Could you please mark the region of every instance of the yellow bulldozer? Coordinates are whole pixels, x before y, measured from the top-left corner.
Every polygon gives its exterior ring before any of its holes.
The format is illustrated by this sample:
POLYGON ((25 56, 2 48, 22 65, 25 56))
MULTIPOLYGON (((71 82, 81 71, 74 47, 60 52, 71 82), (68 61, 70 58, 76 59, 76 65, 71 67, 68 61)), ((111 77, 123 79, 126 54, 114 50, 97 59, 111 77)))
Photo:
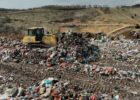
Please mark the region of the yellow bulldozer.
POLYGON ((31 27, 33 28, 29 28, 27 33, 23 38, 22 42, 27 45, 32 46, 53 46, 57 45, 57 41, 58 43, 57 39, 58 41, 56 34, 45 34, 44 29, 43 27, 31 27))

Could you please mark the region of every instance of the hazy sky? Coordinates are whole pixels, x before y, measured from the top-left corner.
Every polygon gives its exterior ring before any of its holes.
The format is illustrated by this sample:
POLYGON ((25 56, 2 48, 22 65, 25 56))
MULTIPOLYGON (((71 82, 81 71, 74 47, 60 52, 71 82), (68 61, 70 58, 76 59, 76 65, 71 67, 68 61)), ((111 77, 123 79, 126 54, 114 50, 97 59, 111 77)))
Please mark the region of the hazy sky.
POLYGON ((71 5, 75 4, 74 5, 78 4, 85 5, 85 4, 87 5, 91 4, 89 5, 106 5, 110 6, 125 5, 134 5, 132 4, 140 3, 140 0, 0 0, 0 8, 21 8, 19 9, 28 8, 37 7, 47 5, 71 5))

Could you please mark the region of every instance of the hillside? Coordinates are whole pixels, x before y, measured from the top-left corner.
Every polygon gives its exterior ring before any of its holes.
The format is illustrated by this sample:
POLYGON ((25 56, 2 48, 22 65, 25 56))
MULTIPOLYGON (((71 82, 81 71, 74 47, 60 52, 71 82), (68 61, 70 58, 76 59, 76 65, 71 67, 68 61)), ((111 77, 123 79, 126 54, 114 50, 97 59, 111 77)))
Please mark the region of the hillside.
POLYGON ((15 30, 18 34, 20 32, 25 33, 24 31, 29 27, 36 26, 40 26, 44 27, 51 32, 55 33, 59 31, 64 31, 66 32, 70 30, 74 31, 83 32, 103 32, 107 33, 112 31, 118 28, 122 27, 126 25, 132 25, 139 24, 140 22, 140 8, 138 7, 121 7, 115 8, 101 7, 97 7, 91 8, 93 7, 85 8, 76 8, 70 9, 72 8, 66 9, 68 7, 51 7, 40 7, 42 8, 37 8, 25 10, 0 10, 0 23, 1 29, 0 27, 0 32, 3 33, 3 31, 2 27, 9 27, 5 29, 11 29, 8 31, 15 32, 15 30))

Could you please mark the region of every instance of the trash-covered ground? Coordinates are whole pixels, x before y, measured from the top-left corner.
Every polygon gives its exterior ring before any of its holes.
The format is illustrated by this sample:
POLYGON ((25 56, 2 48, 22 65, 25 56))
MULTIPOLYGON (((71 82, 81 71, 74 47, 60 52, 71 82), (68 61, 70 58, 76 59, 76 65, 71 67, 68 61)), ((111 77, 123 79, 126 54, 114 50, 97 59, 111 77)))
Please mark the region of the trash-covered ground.
POLYGON ((140 100, 140 44, 139 40, 128 40, 124 39, 118 40, 111 40, 105 36, 98 39, 84 37, 80 34, 73 33, 65 34, 64 33, 59 35, 59 40, 61 40, 56 47, 46 48, 30 48, 24 45, 18 40, 13 41, 3 38, 0 39, 0 80, 0 100, 7 100, 7 98, 11 99, 20 100, 33 100, 31 99, 40 100, 94 100, 140 100))

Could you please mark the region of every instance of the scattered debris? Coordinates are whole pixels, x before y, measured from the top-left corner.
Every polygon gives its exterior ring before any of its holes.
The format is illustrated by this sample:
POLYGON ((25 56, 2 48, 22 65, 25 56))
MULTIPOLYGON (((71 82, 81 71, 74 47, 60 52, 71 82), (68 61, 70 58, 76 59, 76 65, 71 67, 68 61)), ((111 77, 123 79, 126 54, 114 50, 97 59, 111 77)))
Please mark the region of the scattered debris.
POLYGON ((66 99, 75 100, 79 100, 81 97, 81 100, 119 100, 123 99, 130 100, 139 100, 140 86, 140 68, 139 70, 140 51, 139 40, 128 40, 124 39, 118 40, 112 40, 104 35, 100 35, 95 38, 85 37, 80 34, 74 33, 67 34, 62 32, 59 37, 59 41, 57 46, 49 48, 32 48, 28 47, 17 40, 12 41, 4 38, 0 38, 0 100, 9 99, 27 100, 34 99, 47 99, 51 100, 55 98, 57 100, 68 100, 66 99))

